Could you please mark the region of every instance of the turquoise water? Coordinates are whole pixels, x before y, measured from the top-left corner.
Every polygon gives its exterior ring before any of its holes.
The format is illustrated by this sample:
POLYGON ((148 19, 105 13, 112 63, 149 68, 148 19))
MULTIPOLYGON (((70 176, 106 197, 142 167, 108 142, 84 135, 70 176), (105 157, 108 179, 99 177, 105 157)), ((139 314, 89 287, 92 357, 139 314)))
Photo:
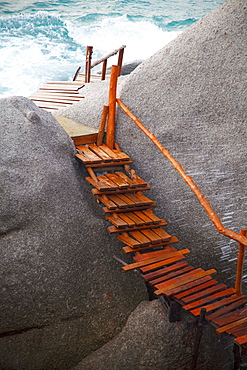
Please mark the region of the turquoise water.
POLYGON ((71 79, 77 67, 84 65, 85 45, 94 45, 93 59, 96 59, 122 45, 126 45, 124 57, 124 62, 139 59, 146 59, 173 39, 184 29, 224 2, 220 0, 179 0, 175 1, 163 0, 142 1, 126 0, 108 0, 104 1, 96 0, 87 1, 65 0, 51 0, 47 1, 35 0, 12 0, 0 2, 0 51, 1 55, 0 72, 0 97, 15 95, 21 95, 28 96, 35 91, 45 82, 49 80, 67 80, 71 79))

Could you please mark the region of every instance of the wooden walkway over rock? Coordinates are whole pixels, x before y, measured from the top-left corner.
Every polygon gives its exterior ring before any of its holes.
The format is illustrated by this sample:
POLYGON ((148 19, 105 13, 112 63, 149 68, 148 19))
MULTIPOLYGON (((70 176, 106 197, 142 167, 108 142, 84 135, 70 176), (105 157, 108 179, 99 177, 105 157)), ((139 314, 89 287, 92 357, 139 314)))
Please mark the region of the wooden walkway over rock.
POLYGON ((78 68, 74 76, 72 81, 52 81, 48 82, 41 87, 40 87, 38 91, 29 97, 37 106, 46 110, 52 113, 54 113, 61 108, 65 108, 81 101, 84 97, 79 90, 84 87, 86 83, 104 80, 110 78, 106 74, 107 60, 112 56, 119 53, 118 62, 119 76, 121 72, 123 56, 125 45, 124 45, 92 63, 91 60, 93 52, 93 46, 87 46, 86 51, 85 72, 80 74, 81 67, 78 68), (91 74, 91 69, 101 63, 102 63, 102 69, 101 74, 91 74))
MULTIPOLYGON (((169 317, 172 322, 180 319, 181 311, 186 310, 200 323, 204 320, 214 328, 217 334, 227 334, 233 340, 235 364, 233 369, 238 369, 241 363, 241 357, 246 353, 247 345, 247 297, 241 293, 241 273, 243 261, 244 250, 247 245, 246 229, 240 234, 221 228, 220 232, 240 242, 236 284, 234 288, 218 282, 214 275, 217 271, 211 268, 207 270, 191 265, 186 259, 189 249, 176 249, 174 245, 178 240, 176 236, 170 235, 165 231, 166 221, 156 216, 153 210, 156 204, 155 200, 149 198, 146 193, 150 188, 149 184, 143 179, 131 168, 132 160, 127 153, 122 152, 114 137, 114 122, 116 102, 125 109, 123 103, 115 97, 117 74, 117 70, 114 65, 110 85, 112 90, 109 94, 109 107, 104 107, 98 136, 83 136, 79 142, 75 143, 77 151, 76 157, 86 165, 89 176, 85 178, 92 187, 92 192, 101 206, 106 219, 110 226, 106 229, 123 243, 123 252, 132 256, 133 262, 128 264, 115 257, 115 259, 123 264, 122 269, 126 271, 138 270, 140 277, 145 281, 151 299, 159 297, 169 305, 170 309, 169 317), (104 129, 107 120, 108 124, 106 134, 106 144, 103 143, 104 129)), ((217 228, 219 221, 216 214, 212 212, 208 201, 203 196, 202 205, 211 215, 212 220, 217 228)), ((198 339, 195 343, 195 350, 193 354, 191 369, 196 369, 199 342, 198 339)), ((181 172, 185 181, 186 177, 182 168, 172 158, 174 167, 181 172)), ((199 191, 197 187, 193 189, 195 193, 199 191)), ((131 119, 135 120, 130 114, 131 119)))

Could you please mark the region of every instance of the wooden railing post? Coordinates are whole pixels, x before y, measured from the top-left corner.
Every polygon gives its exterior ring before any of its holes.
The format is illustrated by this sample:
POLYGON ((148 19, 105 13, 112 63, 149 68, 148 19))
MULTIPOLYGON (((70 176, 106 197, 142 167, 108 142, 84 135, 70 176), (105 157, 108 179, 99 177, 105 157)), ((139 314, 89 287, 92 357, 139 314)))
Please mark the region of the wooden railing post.
MULTIPOLYGON (((243 267, 245 252, 245 246, 240 243, 239 246, 238 258, 236 272, 235 290, 237 295, 240 296, 242 292, 242 281, 243 271, 243 267)), ((240 235, 246 236, 247 234, 247 229, 242 229, 240 233, 240 235)))
POLYGON ((124 48, 122 48, 121 50, 120 48, 118 59, 118 64, 119 72, 118 76, 122 75, 121 74, 122 64, 123 60, 124 48))
POLYGON ((115 123, 116 103, 117 82, 118 76, 118 66, 114 65, 112 67, 110 81, 109 93, 108 104, 109 108, 108 119, 107 131, 106 138, 106 144, 109 148, 113 149, 114 147, 115 135, 115 123))
POLYGON ((91 46, 87 46, 86 51, 86 57, 85 74, 85 83, 89 83, 90 82, 91 68, 91 62, 93 50, 93 47, 91 46))
POLYGON ((102 71, 101 80, 105 80, 106 73, 107 63, 107 59, 105 59, 102 63, 102 71))

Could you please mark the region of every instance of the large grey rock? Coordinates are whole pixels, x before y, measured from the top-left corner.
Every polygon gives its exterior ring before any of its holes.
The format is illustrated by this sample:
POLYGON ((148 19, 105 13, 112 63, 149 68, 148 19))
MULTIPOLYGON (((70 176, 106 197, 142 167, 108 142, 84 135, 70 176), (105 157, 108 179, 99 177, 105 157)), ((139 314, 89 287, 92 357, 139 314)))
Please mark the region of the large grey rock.
POLYGON ((34 103, 25 98, 14 97, 0 100, 1 172, 0 235, 1 302, 0 309, 0 368, 9 369, 61 369, 68 368, 80 361, 83 357, 101 346, 121 330, 129 314, 147 294, 143 283, 132 274, 125 274, 112 258, 115 253, 121 256, 120 242, 108 235, 103 213, 98 205, 94 201, 90 192, 91 186, 85 181, 86 171, 74 158, 75 149, 71 140, 52 115, 36 107, 34 103))
MULTIPOLYGON (((191 26, 170 43, 134 70, 125 81, 119 97, 183 166, 209 200, 225 226, 237 232, 247 226, 246 208, 246 173, 247 169, 246 120, 246 60, 247 32, 246 28, 247 12, 246 0, 230 0, 191 26)), ((169 223, 167 230, 171 233, 177 235, 181 242, 179 246, 191 249, 189 259, 195 266, 207 268, 215 267, 219 271, 218 278, 229 284, 234 284, 236 254, 238 247, 237 243, 217 233, 199 202, 171 165, 151 142, 120 109, 118 109, 117 130, 117 140, 125 151, 131 155, 138 173, 151 184, 151 198, 157 201, 157 214, 165 218, 169 223)))
MULTIPOLYGON (((95 352, 80 362, 73 370, 103 370, 107 369, 116 370, 142 370, 146 369, 151 370, 187 370, 191 368, 192 352, 195 341, 196 327, 191 326, 188 328, 185 320, 178 322, 170 323, 167 318, 167 312, 158 300, 150 302, 142 302, 130 316, 122 332, 111 341, 95 352)), ((203 334, 200 346, 197 368, 204 370, 229 370, 233 369, 233 359, 232 346, 225 337, 218 337, 209 325, 203 328, 203 334)))

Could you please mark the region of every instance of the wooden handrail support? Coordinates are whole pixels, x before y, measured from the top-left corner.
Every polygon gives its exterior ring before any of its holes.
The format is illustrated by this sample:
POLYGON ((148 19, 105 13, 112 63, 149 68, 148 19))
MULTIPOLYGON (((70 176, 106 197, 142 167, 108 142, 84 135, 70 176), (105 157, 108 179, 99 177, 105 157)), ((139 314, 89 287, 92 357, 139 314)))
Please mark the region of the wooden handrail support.
POLYGON ((93 50, 93 46, 87 46, 86 51, 86 57, 85 74, 85 83, 89 83, 90 81, 91 71, 92 65, 91 67, 91 62, 93 50))
MULTIPOLYGON (((236 272, 236 276, 235 287, 236 293, 239 297, 242 293, 242 284, 243 268, 245 252, 245 247, 244 245, 240 243, 239 245, 238 258, 236 272)), ((247 229, 242 229, 241 231, 241 235, 246 237, 247 233, 247 229)))
POLYGON ((199 188, 194 182, 191 177, 187 175, 183 168, 181 164, 175 160, 168 150, 164 148, 155 135, 148 130, 130 110, 123 103, 120 99, 116 99, 117 102, 122 109, 146 135, 158 148, 161 152, 170 162, 180 175, 197 197, 202 206, 207 213, 210 219, 219 233, 239 242, 242 246, 247 247, 247 237, 242 234, 239 234, 229 229, 225 229, 218 215, 214 211, 209 201, 205 197, 199 188))
POLYGON ((98 64, 103 63, 102 70, 102 80, 106 79, 105 78, 105 75, 107 63, 107 59, 113 56, 119 52, 118 62, 119 72, 119 77, 121 73, 122 64, 124 49, 126 46, 127 45, 122 45, 122 46, 118 48, 99 59, 95 61, 91 64, 91 69, 98 65, 98 64))
POLYGON ((115 133, 115 122, 116 102, 117 82, 119 70, 117 65, 113 65, 112 68, 110 80, 109 91, 108 105, 109 107, 108 116, 108 120, 106 138, 106 144, 110 149, 114 149, 115 133))

